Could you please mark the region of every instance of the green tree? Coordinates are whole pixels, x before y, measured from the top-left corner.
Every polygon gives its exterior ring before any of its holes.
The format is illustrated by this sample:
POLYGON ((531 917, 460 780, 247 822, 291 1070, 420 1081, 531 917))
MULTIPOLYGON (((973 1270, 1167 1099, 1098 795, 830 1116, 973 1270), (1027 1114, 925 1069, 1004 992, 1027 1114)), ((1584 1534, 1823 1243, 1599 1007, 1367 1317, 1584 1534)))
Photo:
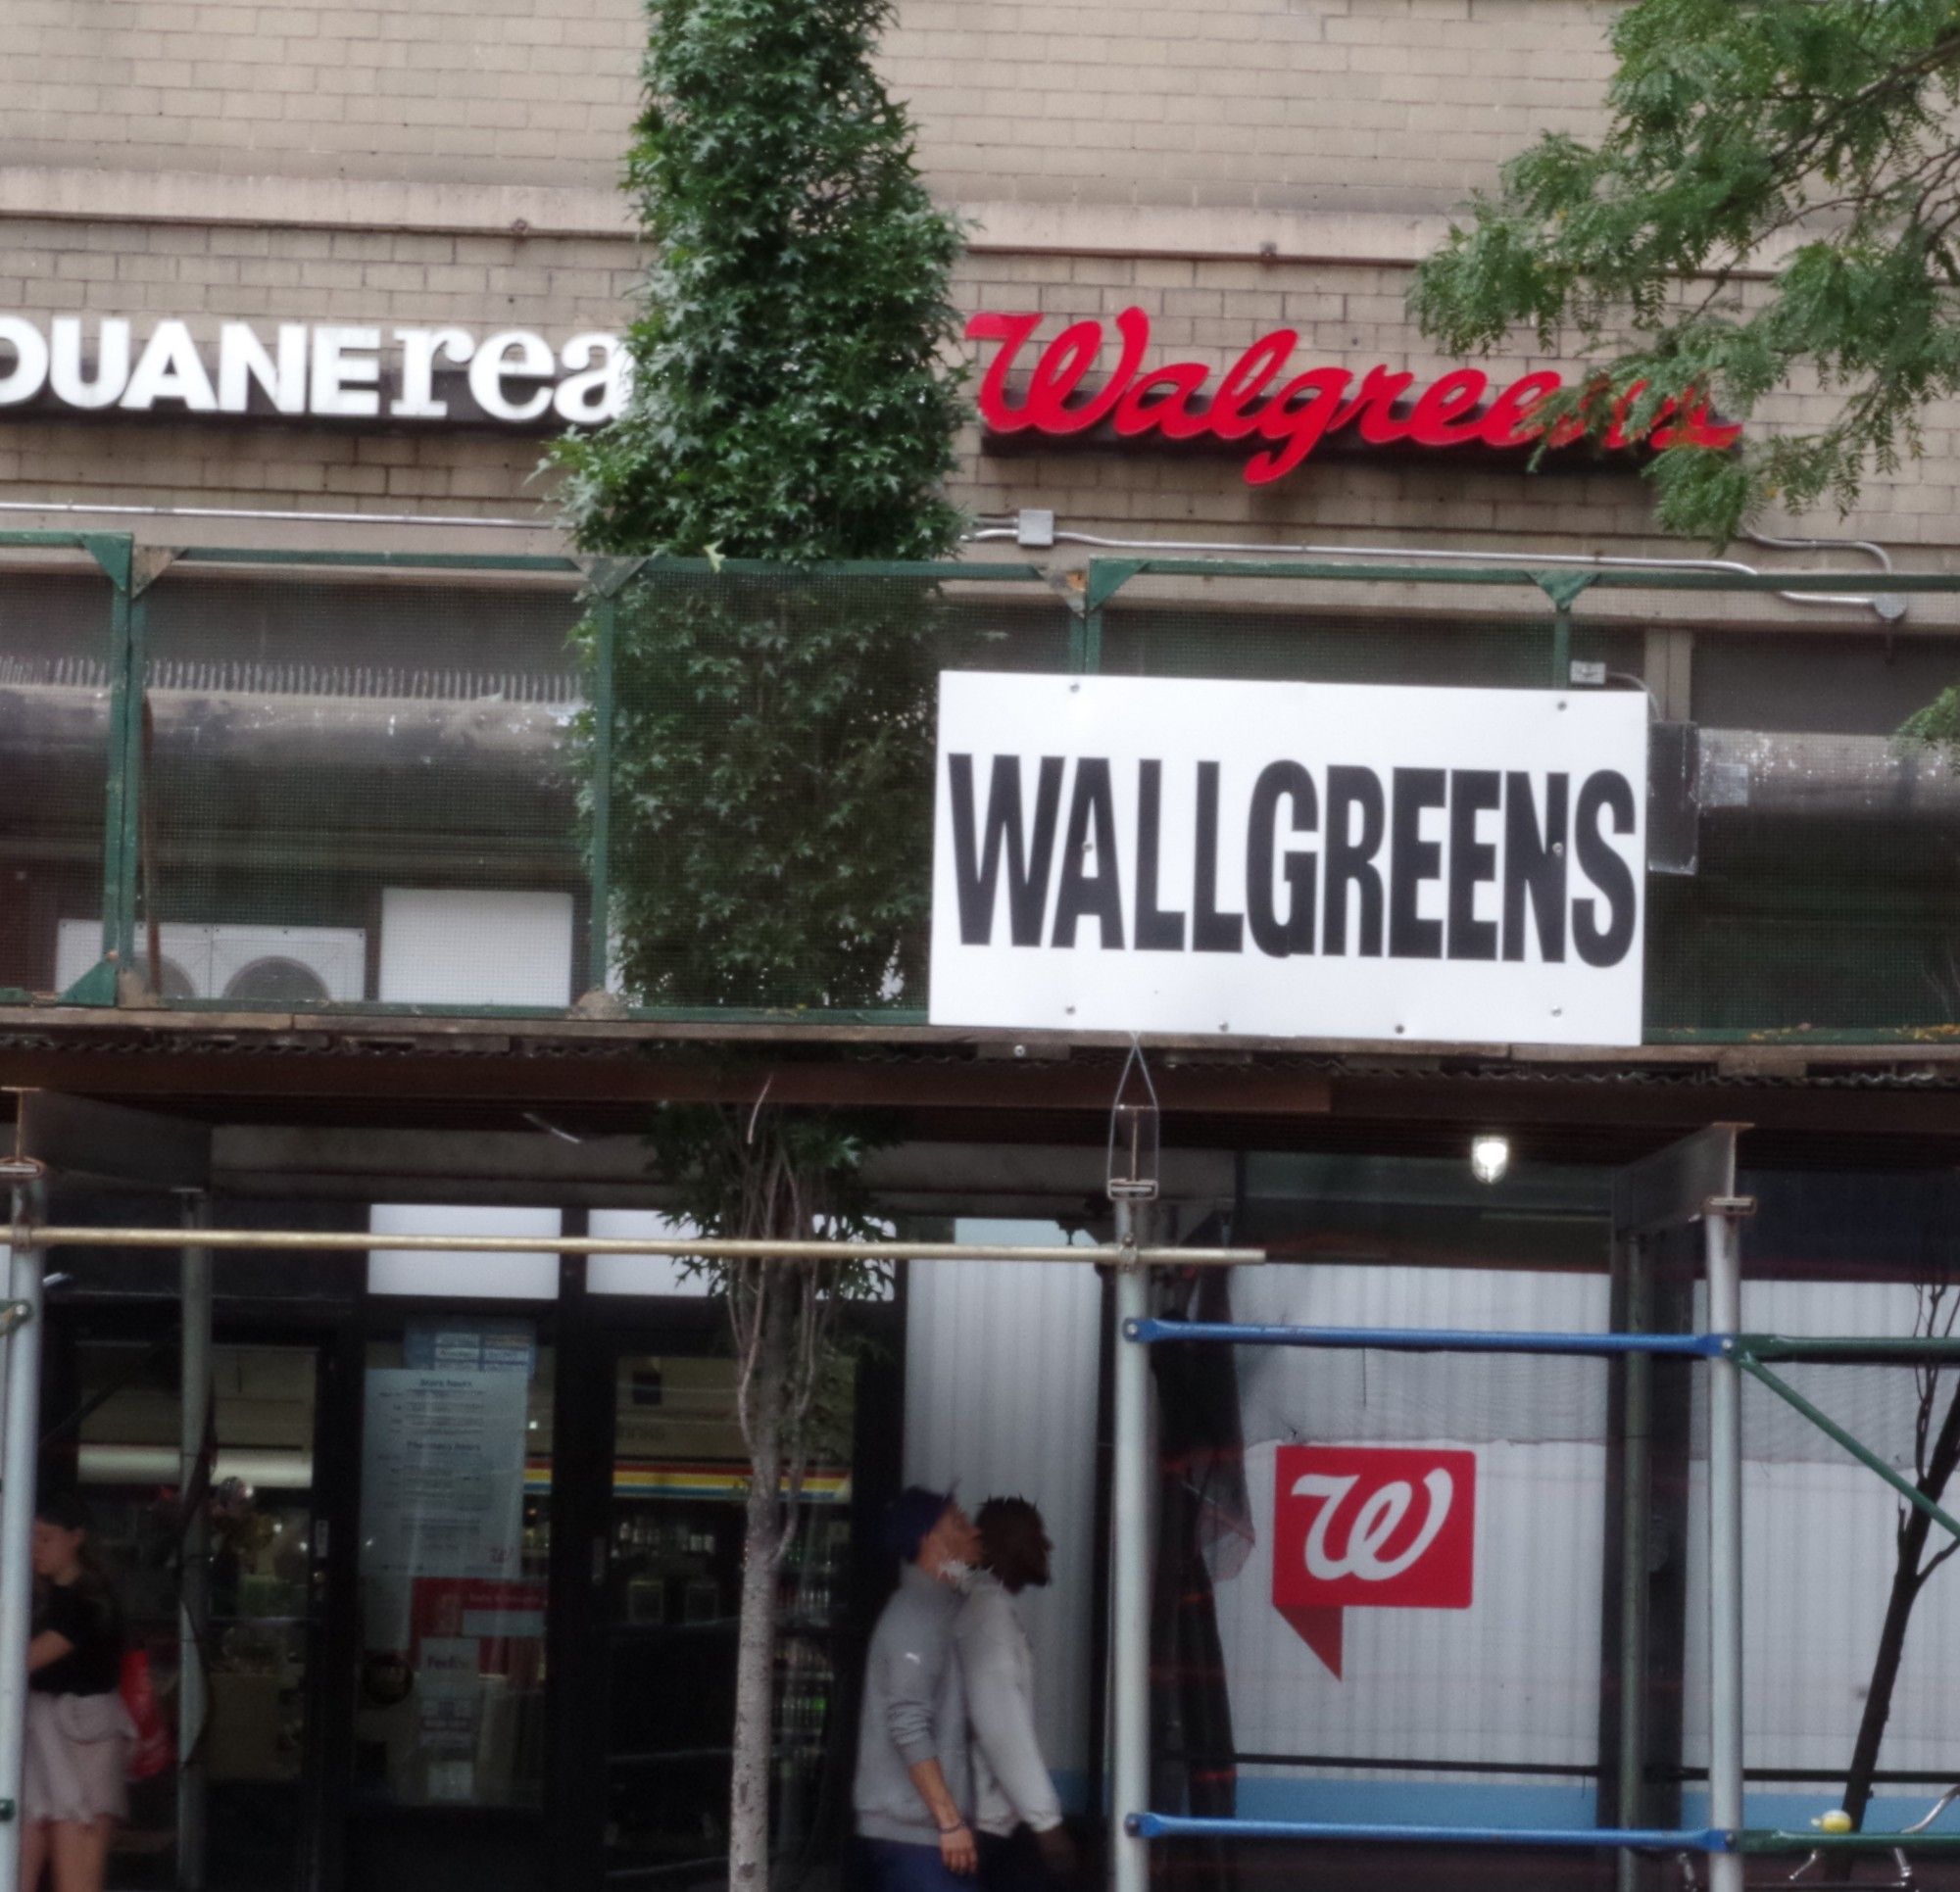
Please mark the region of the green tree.
MULTIPOLYGON (((627 343, 633 386, 619 420, 553 450, 575 540, 589 552, 650 558, 617 600, 611 818, 617 959, 637 1002, 861 1007, 914 985, 929 888, 933 599, 923 583, 825 578, 820 560, 930 560, 955 549, 962 520, 943 490, 961 414, 949 278, 961 234, 916 176, 911 126, 872 69, 889 0, 670 0, 652 10, 643 113, 626 176, 652 259, 627 343)), ((794 1495, 820 1431, 839 1304, 872 1286, 870 1272, 827 1259, 779 1259, 717 1269, 735 1335, 740 1420, 750 1457, 729 1829, 730 1886, 756 1892, 769 1881, 771 1707, 777 1576, 796 1525, 794 1495)), ((843 1115, 770 1107, 765 1071, 754 1070, 752 1105, 662 1112, 653 1134, 654 1164, 703 1234, 792 1240, 864 1228, 858 1171, 870 1129, 843 1115)), ((589 658, 600 656, 595 621, 582 630, 589 658)))
POLYGON ((1960 155, 1949 118, 1960 91, 1960 6, 1953 0, 1637 0, 1610 28, 1617 66, 1608 90, 1609 122, 1596 143, 1552 133, 1513 158, 1416 275, 1410 305, 1425 330, 1456 352, 1494 347, 1516 326, 1578 341, 1598 371, 1592 387, 1561 394, 1554 412, 1583 412, 1596 431, 1612 410, 1598 391, 1646 384, 1636 417, 1700 394, 1737 419, 1790 382, 1815 381, 1837 404, 1826 421, 1810 430, 1752 435, 1727 454, 1680 443, 1658 453, 1652 466, 1660 523, 1678 533, 1724 543, 1767 504, 1851 506, 1869 469, 1889 470, 1919 449, 1923 407, 1960 389, 1960 155))
MULTIPOLYGON (((1960 95, 1960 0, 1638 0, 1614 21, 1607 126, 1595 143, 1553 133, 1513 158, 1416 274, 1409 302, 1424 330, 1454 351, 1491 350, 1523 325, 1545 344, 1576 339, 1594 372, 1542 411, 1546 422, 1572 415, 1603 431, 1619 391, 1645 384, 1633 421, 1652 416, 1662 401, 1709 400, 1737 418, 1790 383, 1813 383, 1836 403, 1824 424, 1806 431, 1750 434, 1729 453, 1678 442, 1654 456, 1658 517, 1666 529, 1722 544, 1769 504, 1852 506, 1869 469, 1890 470, 1920 449, 1923 408, 1960 389, 1960 154, 1951 119, 1960 95)), ((1863 1821, 1916 1599, 1951 1549, 1928 1554, 1928 1519, 1917 1510, 1901 1510, 1892 1581, 1846 1781, 1845 1809, 1863 1821)), ((1937 1500, 1960 1466, 1960 1399, 1922 1373, 1915 1462, 1919 1489, 1937 1500)), ((1960 691, 1950 691, 1905 725, 1906 739, 1944 746, 1960 763, 1960 691)), ((1951 1332, 1951 1301, 1940 1288, 1922 1296, 1922 1332, 1951 1332)))

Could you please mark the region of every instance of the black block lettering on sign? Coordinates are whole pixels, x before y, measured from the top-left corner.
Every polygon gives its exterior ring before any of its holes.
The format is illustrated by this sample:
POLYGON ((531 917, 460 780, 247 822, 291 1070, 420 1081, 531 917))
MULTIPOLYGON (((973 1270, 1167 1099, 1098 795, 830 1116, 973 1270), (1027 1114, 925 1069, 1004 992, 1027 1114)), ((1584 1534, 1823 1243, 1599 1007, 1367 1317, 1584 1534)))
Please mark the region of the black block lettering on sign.
POLYGON ((1580 867, 1603 897, 1607 916, 1602 925, 1594 916, 1599 903, 1589 897, 1575 897, 1572 902, 1572 939, 1581 958, 1590 966, 1604 967, 1620 963, 1632 944, 1636 914, 1636 887, 1626 862, 1604 838, 1600 823, 1601 814, 1611 812, 1614 833, 1627 834, 1635 830, 1636 810, 1633 788, 1624 775, 1603 769, 1589 777, 1579 792, 1575 822, 1577 853, 1580 867))
POLYGON ((1244 915, 1218 909, 1217 891, 1220 764, 1214 760, 1198 763, 1195 906, 1192 943, 1197 951, 1237 953, 1243 950, 1244 915))
POLYGON ((1419 888, 1441 878, 1442 845, 1421 840, 1420 820, 1426 810, 1445 806, 1446 780, 1445 771, 1437 768, 1396 768, 1393 773, 1393 824, 1389 949, 1391 957, 1441 958, 1443 950, 1443 922, 1418 918, 1419 888))
POLYGON ((1381 780, 1371 769, 1336 764, 1327 770, 1327 802, 1325 822, 1326 875, 1323 952, 1343 956, 1348 950, 1348 889, 1355 888, 1359 910, 1357 955, 1380 956, 1383 927, 1383 892, 1380 871, 1373 863, 1384 839, 1385 805, 1381 780), (1351 815, 1359 813, 1359 831, 1354 833, 1351 815))
POLYGON ((1031 843, 1024 837, 1020 756, 997 755, 993 760, 984 841, 976 845, 972 754, 951 753, 948 758, 956 877, 962 945, 991 946, 997 891, 1004 849, 1006 859, 1010 944, 1035 947, 1041 944, 1064 765, 1062 756, 1043 756, 1039 768, 1034 827, 1031 843))
POLYGON ((1449 778, 1449 843, 1446 956, 1453 960, 1494 960, 1497 956, 1498 923, 1475 918, 1476 889, 1495 882, 1496 847, 1477 840, 1477 815, 1499 807, 1501 784, 1497 770, 1452 770, 1449 778))
POLYGON ((1186 916, 1183 911, 1158 907, 1160 866, 1162 763, 1157 760, 1143 760, 1139 768, 1137 893, 1135 944, 1140 950, 1183 951, 1185 945, 1186 916))
POLYGON ((1540 955, 1545 963, 1563 963, 1566 944, 1567 832, 1569 778, 1563 771, 1546 777, 1544 822, 1541 829, 1535 808, 1532 777, 1526 772, 1506 772, 1505 783, 1503 896, 1503 958, 1515 962, 1525 957, 1525 926, 1527 903, 1536 927, 1540 955))
POLYGON ((1291 831, 1296 834, 1314 832, 1318 818, 1317 798, 1311 777, 1298 761, 1279 761, 1269 764, 1257 778, 1250 806, 1247 856, 1247 915, 1254 945, 1262 953, 1279 958, 1313 952, 1315 936, 1315 856, 1311 850, 1288 849, 1283 870, 1290 893, 1287 916, 1282 921, 1275 910, 1274 892, 1279 802, 1288 799, 1292 805, 1291 831))
POLYGON ((1105 757, 1082 757, 1077 762, 1068 827, 1061 859, 1052 945, 1062 948, 1075 946, 1079 920, 1087 915, 1099 919, 1102 947, 1119 950, 1125 946, 1110 765, 1105 757))

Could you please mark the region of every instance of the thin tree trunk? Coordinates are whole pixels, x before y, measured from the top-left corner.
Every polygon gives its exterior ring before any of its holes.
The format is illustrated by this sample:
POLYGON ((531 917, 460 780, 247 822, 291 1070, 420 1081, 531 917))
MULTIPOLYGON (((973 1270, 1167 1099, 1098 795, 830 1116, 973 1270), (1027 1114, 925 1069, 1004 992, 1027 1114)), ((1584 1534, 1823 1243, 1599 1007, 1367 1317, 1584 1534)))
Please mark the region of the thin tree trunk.
POLYGON ((731 1892, 767 1892, 769 1879, 774 1662, 777 1640, 776 1585, 782 1527, 779 1491, 783 1469, 784 1392, 789 1374, 794 1316, 793 1298, 774 1284, 760 1290, 765 1295, 754 1367, 750 1483, 746 1505, 731 1778, 729 1879, 731 1892))
POLYGON ((1855 1829, 1862 1829, 1902 1658, 1911 1616, 1922 1585, 1920 1563, 1931 1520, 1915 1508, 1900 1532, 1899 1552, 1847 1777, 1843 1804, 1855 1829))
MULTIPOLYGON (((1895 1570, 1846 1781, 1843 1806, 1857 1831, 1863 1828, 1914 1607, 1928 1579, 1946 1553, 1937 1553, 1930 1566, 1924 1558, 1932 1521, 1924 1511, 1910 1507, 1898 1528, 1895 1570)), ((1937 1432, 1926 1452, 1916 1488, 1935 1503, 1939 1503, 1960 1461, 1960 1386, 1955 1387, 1937 1432)), ((1838 1884, 1848 1881, 1854 1859, 1845 1853, 1828 1861, 1826 1877, 1838 1884)), ((1933 1395, 1929 1387, 1921 1422, 1922 1446, 1933 1395)))

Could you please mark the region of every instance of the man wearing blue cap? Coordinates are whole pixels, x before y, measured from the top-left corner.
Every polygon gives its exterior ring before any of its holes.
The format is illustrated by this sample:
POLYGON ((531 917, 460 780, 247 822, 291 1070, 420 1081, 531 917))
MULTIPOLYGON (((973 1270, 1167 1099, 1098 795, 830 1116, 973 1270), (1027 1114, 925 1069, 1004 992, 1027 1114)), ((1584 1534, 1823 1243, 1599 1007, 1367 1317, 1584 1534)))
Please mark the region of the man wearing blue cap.
POLYGON ((969 1821, 971 1790, 963 1682, 953 1645, 953 1625, 979 1552, 978 1533, 951 1494, 913 1486, 899 1494, 885 1517, 885 1542, 902 1562, 900 1585, 879 1618, 868 1650, 854 1792, 857 1819, 876 1892, 943 1892, 976 1871, 976 1843, 969 1821))

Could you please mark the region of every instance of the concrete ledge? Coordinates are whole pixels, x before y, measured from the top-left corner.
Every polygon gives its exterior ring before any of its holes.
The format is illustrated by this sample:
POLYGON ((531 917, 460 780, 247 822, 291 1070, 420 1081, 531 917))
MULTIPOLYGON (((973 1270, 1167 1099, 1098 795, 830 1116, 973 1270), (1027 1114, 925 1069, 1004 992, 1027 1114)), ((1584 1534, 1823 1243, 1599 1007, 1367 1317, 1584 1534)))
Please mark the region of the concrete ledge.
POLYGON ((960 206, 974 225, 967 248, 975 255, 1044 254, 1253 262, 1273 266, 1309 264, 1410 267, 1446 236, 1449 222, 1443 216, 1344 213, 1292 214, 1244 210, 1197 210, 1187 207, 1079 206, 995 201, 960 206))
POLYGON ((0 167, 0 217, 117 222, 155 222, 517 236, 632 238, 632 225, 624 196, 614 190, 105 170, 83 168, 0 167))

